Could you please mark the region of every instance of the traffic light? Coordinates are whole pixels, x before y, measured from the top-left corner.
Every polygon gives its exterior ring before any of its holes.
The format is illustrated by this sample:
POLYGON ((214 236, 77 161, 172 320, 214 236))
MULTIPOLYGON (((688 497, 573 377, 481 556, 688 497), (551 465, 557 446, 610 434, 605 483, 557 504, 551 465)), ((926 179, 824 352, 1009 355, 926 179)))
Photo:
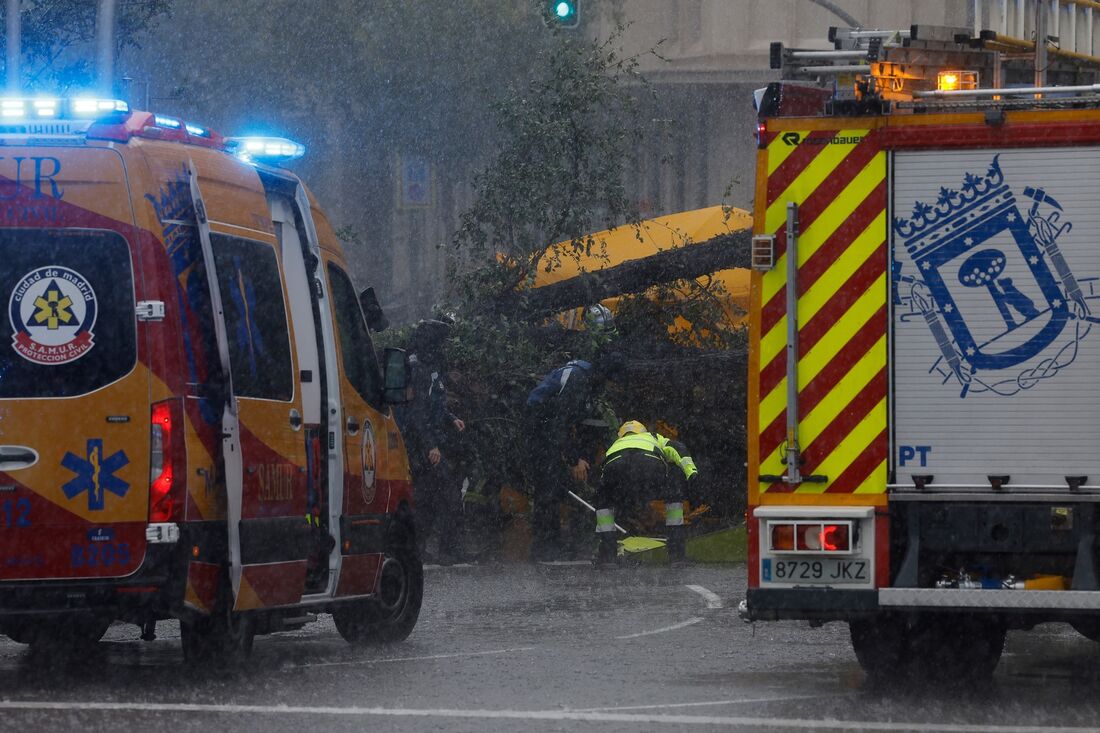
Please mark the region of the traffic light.
POLYGON ((573 28, 579 26, 579 12, 580 0, 548 0, 547 5, 550 18, 560 26, 566 28, 573 28))

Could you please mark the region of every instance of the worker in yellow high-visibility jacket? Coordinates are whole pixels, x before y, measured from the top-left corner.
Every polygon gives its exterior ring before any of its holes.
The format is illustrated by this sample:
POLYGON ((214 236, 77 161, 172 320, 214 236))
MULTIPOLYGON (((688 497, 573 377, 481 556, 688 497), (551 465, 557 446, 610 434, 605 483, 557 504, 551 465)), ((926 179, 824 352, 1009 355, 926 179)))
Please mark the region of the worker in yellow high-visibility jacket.
POLYGON ((612 563, 617 556, 616 518, 639 516, 651 498, 664 498, 666 510, 667 549, 671 563, 683 560, 685 551, 684 534, 683 497, 685 485, 697 474, 697 468, 683 444, 646 429, 642 422, 631 420, 620 426, 617 440, 606 450, 596 501, 596 531, 600 538, 597 563, 612 563))

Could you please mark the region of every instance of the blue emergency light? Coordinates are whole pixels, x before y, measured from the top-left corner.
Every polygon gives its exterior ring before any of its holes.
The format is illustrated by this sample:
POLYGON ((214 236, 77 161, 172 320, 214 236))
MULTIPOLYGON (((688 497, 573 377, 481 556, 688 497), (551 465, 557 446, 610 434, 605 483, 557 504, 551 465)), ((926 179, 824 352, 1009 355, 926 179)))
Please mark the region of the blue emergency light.
POLYGON ((305 153, 305 145, 281 137, 249 136, 231 137, 226 140, 226 150, 247 162, 251 161, 277 163, 288 162, 302 157, 305 153))

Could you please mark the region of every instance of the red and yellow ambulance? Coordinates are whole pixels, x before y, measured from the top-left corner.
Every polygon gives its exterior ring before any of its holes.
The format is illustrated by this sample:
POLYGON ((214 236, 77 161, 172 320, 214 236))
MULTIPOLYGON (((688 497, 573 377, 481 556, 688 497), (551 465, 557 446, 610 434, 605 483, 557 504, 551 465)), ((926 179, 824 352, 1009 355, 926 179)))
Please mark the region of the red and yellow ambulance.
POLYGON ((247 652, 254 634, 299 627, 316 612, 330 612, 348 641, 405 638, 416 622, 422 591, 422 571, 412 538, 410 478, 402 440, 387 403, 404 399, 404 354, 387 350, 385 371, 379 367, 364 314, 333 228, 300 179, 277 164, 301 155, 303 147, 285 139, 228 138, 177 118, 131 110, 125 102, 107 99, 5 98, 0 103, 0 284, 6 306, 0 341, 0 632, 29 644, 95 642, 116 619, 141 624, 149 637, 157 619, 179 618, 187 657, 247 652))

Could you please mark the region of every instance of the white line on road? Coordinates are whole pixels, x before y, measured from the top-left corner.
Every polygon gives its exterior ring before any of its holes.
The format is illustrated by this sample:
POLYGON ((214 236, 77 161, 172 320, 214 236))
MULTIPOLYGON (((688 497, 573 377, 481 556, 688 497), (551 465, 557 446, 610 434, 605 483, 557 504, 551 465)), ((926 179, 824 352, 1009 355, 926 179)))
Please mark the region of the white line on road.
POLYGON ((716 594, 703 586, 697 585, 686 585, 687 588, 700 595, 706 600, 708 609, 720 609, 724 606, 722 599, 716 594))
POLYGON ((1072 727, 950 724, 894 721, 886 722, 873 721, 793 719, 738 716, 664 715, 547 710, 409 709, 400 708, 209 704, 189 703, 156 703, 76 701, 67 702, 27 701, 0 701, 0 710, 131 712, 290 715, 298 716, 446 718, 497 720, 526 720, 642 723, 770 728, 861 731, 940 731, 948 733, 1045 733, 1052 731, 1067 733, 1084 733, 1097 728, 1072 727))
POLYGON ((615 637, 617 639, 622 640, 648 636, 675 630, 689 626, 704 621, 699 617, 692 617, 691 619, 669 626, 653 630, 622 636, 615 637))
POLYGON ((831 698, 836 696, 828 695, 796 695, 794 696, 782 696, 691 702, 657 704, 629 706, 614 706, 577 709, 573 712, 613 712, 633 710, 664 709, 711 706, 749 704, 773 702, 784 702, 797 700, 831 698))
POLYGON ((383 663, 425 661, 507 654, 529 651, 537 647, 521 647, 516 648, 471 652, 466 652, 408 657, 379 658, 375 659, 358 659, 342 661, 316 662, 298 665, 292 664, 283 665, 282 669, 293 669, 309 667, 350 666, 365 665, 383 663))

